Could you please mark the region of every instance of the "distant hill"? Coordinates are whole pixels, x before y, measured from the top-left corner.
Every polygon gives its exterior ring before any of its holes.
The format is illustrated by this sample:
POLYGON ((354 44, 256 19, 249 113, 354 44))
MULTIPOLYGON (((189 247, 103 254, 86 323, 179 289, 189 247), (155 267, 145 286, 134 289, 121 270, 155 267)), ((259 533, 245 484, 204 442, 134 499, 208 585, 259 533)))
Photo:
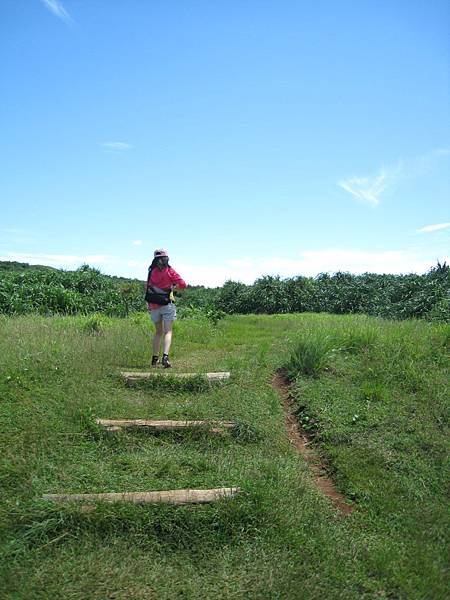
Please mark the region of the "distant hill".
POLYGON ((0 271, 13 271, 36 270, 50 270, 52 271, 59 270, 49 266, 37 265, 31 265, 27 263, 23 263, 14 261, 0 261, 0 271))
MULTIPOLYGON (((56 272, 54 271, 66 272, 70 273, 75 271, 68 270, 66 271, 65 270, 43 265, 30 265, 29 263, 25 263, 14 261, 0 261, 0 272, 12 272, 35 271, 49 271, 56 272)), ((144 280, 139 280, 135 278, 129 278, 118 276, 114 276, 102 274, 104 277, 108 277, 117 282, 137 282, 144 283, 144 280)))

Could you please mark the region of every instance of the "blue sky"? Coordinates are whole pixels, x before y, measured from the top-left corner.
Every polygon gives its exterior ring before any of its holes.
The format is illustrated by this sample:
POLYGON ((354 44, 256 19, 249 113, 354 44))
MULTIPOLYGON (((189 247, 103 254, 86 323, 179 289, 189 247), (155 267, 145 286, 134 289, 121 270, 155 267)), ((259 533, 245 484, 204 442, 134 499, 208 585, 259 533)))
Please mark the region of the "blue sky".
POLYGON ((0 5, 1 97, 0 258, 73 269, 86 262, 106 273, 144 278, 155 247, 168 248, 173 266, 192 284, 219 285, 229 278, 249 283, 262 274, 313 275, 326 271, 398 273, 427 271, 437 260, 450 262, 450 4, 443 0, 237 1, 181 0, 3 0, 0 5))

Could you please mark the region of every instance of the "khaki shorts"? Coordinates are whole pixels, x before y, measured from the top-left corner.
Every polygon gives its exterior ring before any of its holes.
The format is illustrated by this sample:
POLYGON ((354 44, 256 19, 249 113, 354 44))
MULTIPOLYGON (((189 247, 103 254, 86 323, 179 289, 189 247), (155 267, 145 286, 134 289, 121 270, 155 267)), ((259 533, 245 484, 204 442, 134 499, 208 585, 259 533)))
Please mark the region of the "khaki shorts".
POLYGON ((167 305, 163 305, 158 308, 150 310, 150 314, 152 322, 156 324, 162 320, 164 322, 170 322, 176 320, 176 307, 174 303, 170 303, 167 305))

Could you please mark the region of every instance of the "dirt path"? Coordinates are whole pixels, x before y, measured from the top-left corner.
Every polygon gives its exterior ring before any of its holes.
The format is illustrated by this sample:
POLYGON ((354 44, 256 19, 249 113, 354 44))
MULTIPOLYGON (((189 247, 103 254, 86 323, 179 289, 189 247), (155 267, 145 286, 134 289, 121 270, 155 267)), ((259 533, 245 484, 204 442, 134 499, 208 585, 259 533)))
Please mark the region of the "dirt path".
POLYGON ((315 483, 321 492, 332 501, 332 502, 343 514, 347 515, 351 513, 354 508, 347 503, 345 498, 336 488, 331 478, 325 474, 325 470, 318 456, 310 446, 311 441, 299 426, 298 420, 293 413, 294 406, 290 398, 289 382, 282 372, 277 372, 272 379, 272 386, 278 393, 282 401, 285 415, 285 423, 288 436, 290 441, 293 445, 304 458, 314 474, 315 483))

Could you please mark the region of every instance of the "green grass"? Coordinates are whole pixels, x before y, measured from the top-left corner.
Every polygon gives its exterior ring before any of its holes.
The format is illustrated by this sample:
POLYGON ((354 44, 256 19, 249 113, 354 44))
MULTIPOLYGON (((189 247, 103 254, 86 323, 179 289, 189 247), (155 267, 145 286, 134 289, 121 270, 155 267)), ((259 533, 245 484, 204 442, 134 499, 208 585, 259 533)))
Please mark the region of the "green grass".
POLYGON ((438 599, 446 597, 446 556, 448 520, 445 485, 448 450, 449 326, 411 321, 396 323, 358 316, 300 315, 227 317, 214 324, 200 317, 176 322, 172 355, 175 372, 232 371, 232 379, 219 385, 171 380, 161 385, 150 382, 128 389, 117 375, 120 368, 145 369, 149 364, 151 332, 147 315, 136 314, 125 320, 100 317, 36 317, 0 318, 0 411, 2 427, 0 520, 2 597, 9 599, 226 599, 357 599, 361 598, 438 599), (188 507, 100 505, 91 513, 75 505, 54 505, 40 500, 43 493, 121 492, 238 485, 245 491, 234 499, 210 505, 188 507), (300 420, 314 437, 314 444, 341 490, 354 504, 353 515, 343 518, 316 489, 309 469, 287 440, 281 403, 270 383, 274 371, 288 366, 300 420), (234 435, 215 436, 199 431, 151 435, 131 431, 108 437, 95 423, 95 418, 223 419, 240 424, 234 435))

